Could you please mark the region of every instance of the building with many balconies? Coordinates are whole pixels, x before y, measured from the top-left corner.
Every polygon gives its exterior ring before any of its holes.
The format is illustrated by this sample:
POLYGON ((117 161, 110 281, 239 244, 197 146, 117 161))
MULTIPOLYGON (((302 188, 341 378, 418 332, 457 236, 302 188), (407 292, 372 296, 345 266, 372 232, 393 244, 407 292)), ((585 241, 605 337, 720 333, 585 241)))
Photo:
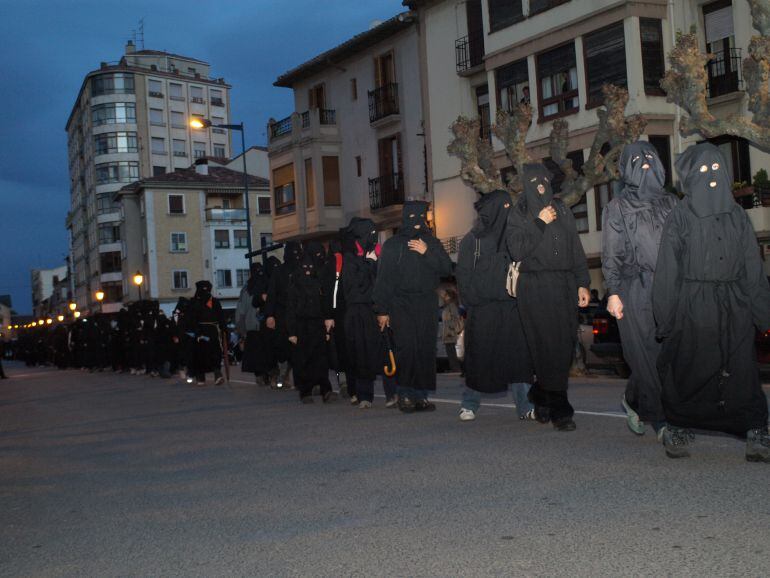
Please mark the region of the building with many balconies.
POLYGON ((130 182, 189 167, 193 159, 208 156, 227 158, 231 156, 230 136, 224 129, 196 130, 189 127, 189 119, 195 116, 207 118, 216 124, 228 124, 230 115, 229 86, 220 78, 210 78, 210 64, 196 59, 160 51, 138 50, 130 41, 119 63, 101 63, 100 68, 86 74, 67 123, 71 195, 67 224, 70 236, 70 255, 75 299, 80 309, 86 311, 97 307, 94 295, 99 288, 106 293, 102 310, 109 312, 119 310, 131 284, 124 276, 125 244, 134 242, 132 229, 122 226, 123 218, 120 207, 113 199, 114 193, 130 182))
POLYGON ((410 13, 404 13, 382 23, 376 23, 368 30, 280 76, 274 84, 294 90, 295 112, 284 119, 270 122, 268 128, 270 173, 274 207, 273 234, 276 241, 310 238, 329 238, 353 216, 372 217, 382 230, 394 229, 400 221, 401 206, 406 198, 425 198, 427 192, 422 117, 420 72, 417 27, 410 13))

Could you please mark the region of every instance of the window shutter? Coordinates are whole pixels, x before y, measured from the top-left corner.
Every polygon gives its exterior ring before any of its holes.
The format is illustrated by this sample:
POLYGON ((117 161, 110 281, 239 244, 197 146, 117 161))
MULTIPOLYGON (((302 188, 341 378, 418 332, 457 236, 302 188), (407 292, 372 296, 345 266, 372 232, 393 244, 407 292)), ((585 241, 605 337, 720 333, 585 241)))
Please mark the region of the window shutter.
POLYGON ((712 43, 733 36, 734 32, 732 6, 725 7, 705 14, 706 43, 712 43))

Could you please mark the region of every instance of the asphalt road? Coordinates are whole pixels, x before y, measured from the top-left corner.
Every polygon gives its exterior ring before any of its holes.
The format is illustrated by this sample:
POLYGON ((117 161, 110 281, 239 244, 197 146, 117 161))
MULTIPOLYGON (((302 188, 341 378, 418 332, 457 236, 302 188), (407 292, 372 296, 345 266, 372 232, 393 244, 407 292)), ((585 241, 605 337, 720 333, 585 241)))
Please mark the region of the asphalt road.
POLYGON ((701 576, 769 576, 770 572, 770 465, 745 463, 740 439, 699 435, 690 460, 668 460, 650 432, 641 439, 629 434, 617 408, 624 382, 604 377, 576 380, 572 387, 578 431, 560 434, 548 426, 517 421, 510 399, 496 399, 482 408, 476 422, 458 422, 459 379, 442 376, 436 398, 445 400, 433 414, 404 415, 376 400, 373 410, 356 410, 347 403, 300 405, 292 392, 258 389, 237 372, 229 387, 197 389, 175 380, 10 366, 12 379, 0 382, 0 576, 701 576))

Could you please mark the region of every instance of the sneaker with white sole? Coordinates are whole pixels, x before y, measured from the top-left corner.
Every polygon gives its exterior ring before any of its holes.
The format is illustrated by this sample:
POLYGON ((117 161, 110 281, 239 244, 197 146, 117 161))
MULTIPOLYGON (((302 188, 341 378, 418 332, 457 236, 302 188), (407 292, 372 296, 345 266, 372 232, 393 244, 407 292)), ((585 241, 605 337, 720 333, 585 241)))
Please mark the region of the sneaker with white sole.
POLYGON ((626 413, 627 421, 626 419, 627 425, 630 431, 637 435, 644 435, 645 431, 645 425, 640 419, 638 414, 630 405, 627 401, 624 394, 622 401, 622 407, 626 413))
POLYGON ((389 409, 397 407, 398 402, 398 398, 399 397, 395 396, 391 398, 389 398, 386 402, 385 407, 389 409))
POLYGON ((462 408, 459 415, 459 419, 462 421, 470 421, 475 420, 476 416, 474 411, 466 408, 462 408))
POLYGON ((372 408, 372 402, 366 400, 362 400, 358 405, 358 409, 368 409, 372 408))
POLYGON ((531 409, 523 415, 519 417, 520 420, 525 421, 537 421, 537 420, 534 409, 531 409))
POLYGON ((357 396, 355 395, 354 395, 350 397, 350 401, 349 399, 351 405, 358 405, 359 401, 357 396))

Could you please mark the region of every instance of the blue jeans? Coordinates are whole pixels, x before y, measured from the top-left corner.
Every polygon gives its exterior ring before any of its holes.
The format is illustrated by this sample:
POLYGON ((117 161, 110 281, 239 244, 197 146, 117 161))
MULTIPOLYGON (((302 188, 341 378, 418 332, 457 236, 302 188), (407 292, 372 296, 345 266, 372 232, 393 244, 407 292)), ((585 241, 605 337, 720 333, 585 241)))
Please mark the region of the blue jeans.
POLYGON ((428 390, 422 389, 415 389, 415 388, 399 386, 398 391, 399 398, 408 398, 415 402, 428 399, 428 390))
MULTIPOLYGON (((515 383, 510 385, 517 411, 518 416, 521 417, 534 408, 527 396, 532 384, 526 383, 515 383)), ((464 385, 463 397, 461 405, 462 408, 477 412, 481 404, 482 396, 489 398, 501 398, 507 396, 507 392, 503 392, 494 394, 482 394, 464 385)))

